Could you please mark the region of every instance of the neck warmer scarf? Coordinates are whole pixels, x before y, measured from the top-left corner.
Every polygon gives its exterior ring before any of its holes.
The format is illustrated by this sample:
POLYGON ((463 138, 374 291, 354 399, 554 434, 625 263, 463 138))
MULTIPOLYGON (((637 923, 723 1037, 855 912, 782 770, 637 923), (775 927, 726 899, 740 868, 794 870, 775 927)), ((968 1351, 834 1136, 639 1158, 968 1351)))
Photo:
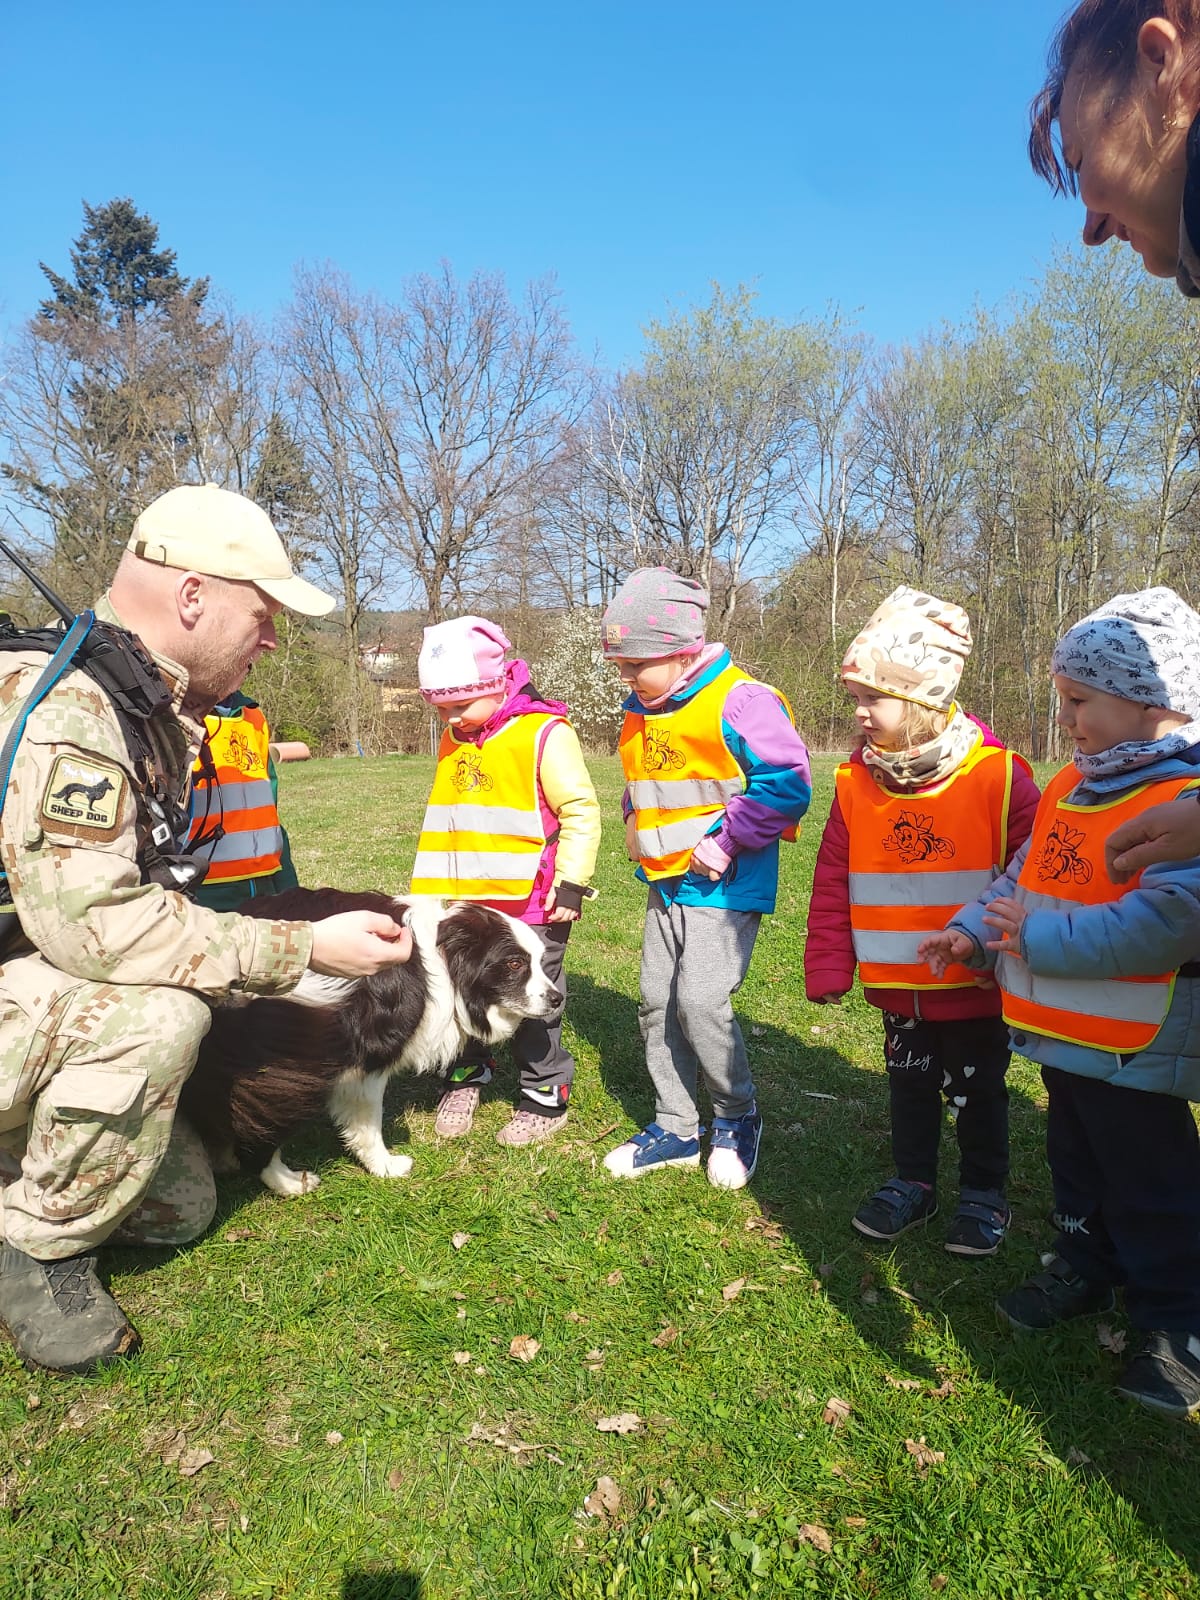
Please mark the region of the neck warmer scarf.
POLYGON ((982 730, 955 704, 946 728, 930 742, 901 751, 884 750, 868 743, 862 749, 863 760, 877 783, 892 792, 910 794, 943 781, 952 775, 983 739, 982 730))
POLYGON ((1120 743, 1095 754, 1074 753, 1074 765, 1086 782, 1121 776, 1171 757, 1179 757, 1200 742, 1200 721, 1192 721, 1153 741, 1131 741, 1120 743))
POLYGON ((721 643, 712 643, 704 646, 695 660, 675 683, 663 694, 652 699, 638 697, 643 708, 650 711, 659 709, 671 699, 681 694, 716 660, 725 652, 726 646, 721 643))

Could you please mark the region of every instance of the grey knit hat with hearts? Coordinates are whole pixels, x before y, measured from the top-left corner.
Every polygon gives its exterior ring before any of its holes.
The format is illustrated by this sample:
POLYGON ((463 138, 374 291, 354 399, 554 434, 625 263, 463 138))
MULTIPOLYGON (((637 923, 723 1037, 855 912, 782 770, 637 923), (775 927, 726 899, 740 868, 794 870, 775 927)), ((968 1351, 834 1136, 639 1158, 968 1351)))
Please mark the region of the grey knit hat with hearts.
POLYGON ((678 575, 665 567, 640 568, 630 573, 602 615, 601 642, 605 658, 659 659, 702 648, 705 642, 705 616, 709 603, 709 594, 697 580, 678 575))
POLYGON ((1067 631, 1053 652, 1051 672, 1120 698, 1181 713, 1193 719, 1200 718, 1200 615, 1170 588, 1160 586, 1117 596, 1092 612, 1067 631))

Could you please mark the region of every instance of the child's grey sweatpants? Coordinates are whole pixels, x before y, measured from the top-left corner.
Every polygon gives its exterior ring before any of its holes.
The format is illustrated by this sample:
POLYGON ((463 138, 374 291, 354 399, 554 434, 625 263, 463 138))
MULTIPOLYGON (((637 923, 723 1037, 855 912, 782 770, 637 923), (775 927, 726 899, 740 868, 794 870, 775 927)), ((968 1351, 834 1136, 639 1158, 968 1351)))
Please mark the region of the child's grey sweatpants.
POLYGON ((686 1139, 695 1136, 700 1122, 697 1100, 698 1075, 702 1075, 716 1116, 738 1118, 754 1108, 755 1094, 742 1034, 729 1001, 747 974, 762 913, 667 902, 654 885, 650 886, 642 950, 640 1023, 648 1069, 656 1092, 656 1121, 666 1130, 686 1139))

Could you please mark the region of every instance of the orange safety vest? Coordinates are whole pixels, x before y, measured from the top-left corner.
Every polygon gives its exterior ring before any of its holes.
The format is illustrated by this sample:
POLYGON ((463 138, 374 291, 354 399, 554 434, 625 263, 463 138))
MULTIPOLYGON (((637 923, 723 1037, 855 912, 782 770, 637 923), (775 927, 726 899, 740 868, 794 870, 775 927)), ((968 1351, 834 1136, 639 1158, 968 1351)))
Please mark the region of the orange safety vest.
POLYGON ((197 856, 210 860, 206 882, 239 881, 271 875, 280 869, 283 839, 275 798, 269 775, 269 729, 263 712, 256 706, 246 706, 225 715, 215 712, 205 718, 207 741, 216 775, 209 774, 198 759, 193 769, 189 849, 198 842, 197 856), (224 833, 212 846, 205 843, 203 837, 219 823, 224 833))
POLYGON ((514 717, 480 746, 456 739, 449 727, 442 734, 438 763, 418 843, 411 884, 411 893, 481 900, 527 900, 532 892, 548 841, 538 778, 542 750, 551 727, 566 720, 559 714, 531 712, 514 717))
MULTIPOLYGON (((1123 885, 1114 884, 1105 868, 1104 848, 1107 838, 1119 826, 1153 806, 1174 799, 1185 790, 1199 786, 1190 778, 1144 784, 1112 801, 1093 805, 1072 805, 1068 798, 1081 778, 1072 763, 1057 774, 1043 794, 1014 896, 1027 911, 1045 909, 1068 914, 1073 907, 1111 904, 1140 883, 1140 872, 1123 885)), ((1135 1053, 1150 1046, 1169 1010, 1176 970, 1150 976, 1094 978, 1037 976, 1019 957, 1000 954, 995 971, 1003 993, 1003 1016, 1011 1027, 1114 1053, 1135 1053)))
MULTIPOLYGON (((729 692, 737 683, 758 681, 731 663, 709 683, 671 712, 626 712, 619 748, 636 828, 641 868, 649 881, 680 875, 686 871, 692 852, 731 798, 745 791, 745 775, 724 739, 722 712, 729 692)), ((794 840, 797 830, 793 824, 783 836, 794 840)), ((791 719, 786 700, 773 689, 778 697, 791 719)))
POLYGON ((898 794, 879 785, 863 762, 841 764, 836 773, 836 792, 849 839, 849 895, 852 938, 861 981, 868 987, 920 990, 971 987, 977 975, 961 964, 951 964, 941 979, 934 978, 927 964, 916 956, 919 942, 941 929, 963 905, 979 896, 1003 870, 1008 854, 1008 823, 1014 761, 1025 762, 1011 751, 981 742, 947 780, 915 794, 898 794))

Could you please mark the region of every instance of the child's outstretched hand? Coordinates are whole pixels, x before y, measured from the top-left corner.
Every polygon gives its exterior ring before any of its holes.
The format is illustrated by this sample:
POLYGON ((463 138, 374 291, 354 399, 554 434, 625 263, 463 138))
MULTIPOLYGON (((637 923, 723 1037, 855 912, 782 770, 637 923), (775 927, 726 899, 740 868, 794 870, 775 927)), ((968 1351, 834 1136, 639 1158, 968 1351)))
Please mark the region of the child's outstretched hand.
POLYGON ((968 962, 974 952, 975 946, 971 938, 965 934, 951 929, 945 929, 921 941, 917 948, 918 959, 924 960, 935 977, 941 978, 951 964, 968 962))
POLYGON ((989 902, 982 918, 985 923, 998 931, 999 937, 993 940, 987 941, 986 948, 1021 958, 1021 929, 1026 913, 1019 903, 1011 897, 999 897, 989 902))

